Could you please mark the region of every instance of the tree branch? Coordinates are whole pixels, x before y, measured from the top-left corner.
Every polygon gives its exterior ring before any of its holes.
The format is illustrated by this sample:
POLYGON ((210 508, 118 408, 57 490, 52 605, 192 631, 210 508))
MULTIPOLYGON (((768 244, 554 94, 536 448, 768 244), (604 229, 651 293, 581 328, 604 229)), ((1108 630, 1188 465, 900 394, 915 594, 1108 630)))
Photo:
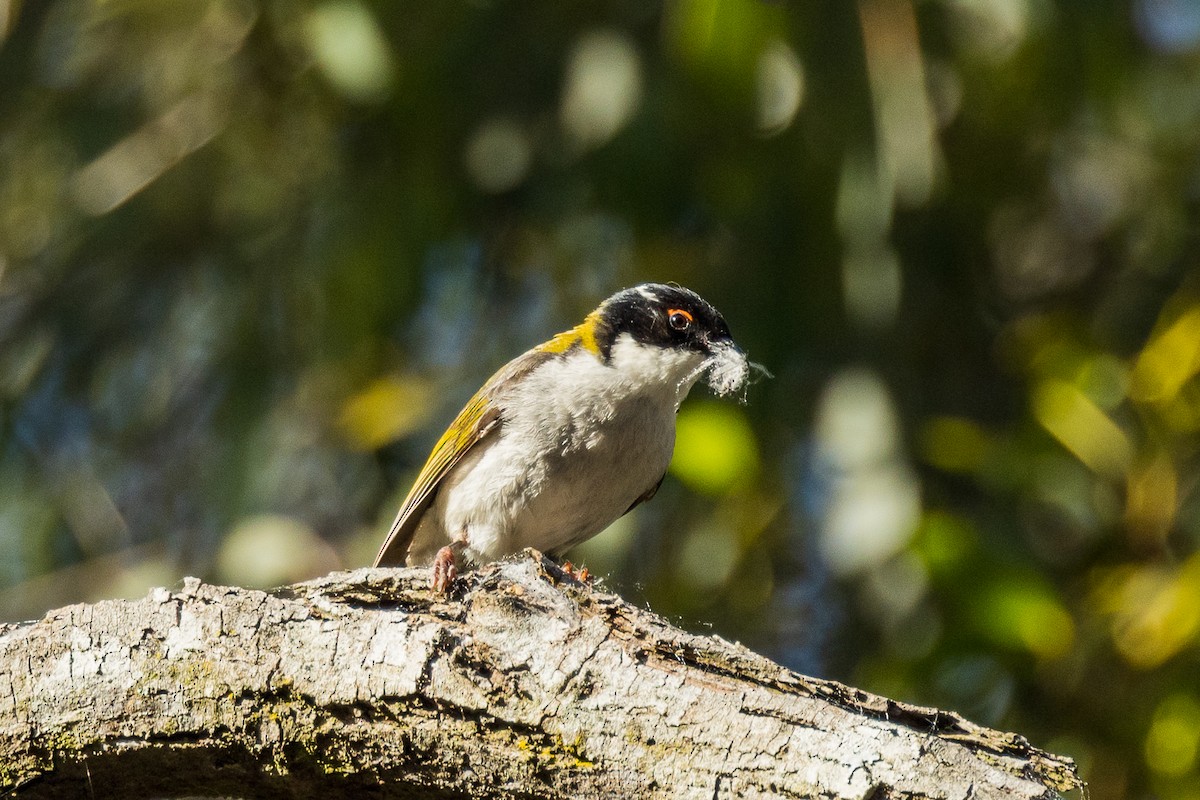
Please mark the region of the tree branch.
POLYGON ((0 792, 26 798, 91 796, 116 798, 195 794, 301 798, 384 797, 605 797, 1049 798, 1080 785, 1072 761, 1037 750, 1018 736, 981 728, 950 712, 909 706, 828 681, 799 676, 735 644, 682 632, 650 613, 576 582, 536 554, 471 573, 452 599, 431 595, 425 570, 357 570, 269 592, 213 586, 188 578, 179 592, 155 588, 146 599, 66 607, 34 623, 0 626, 0 792))

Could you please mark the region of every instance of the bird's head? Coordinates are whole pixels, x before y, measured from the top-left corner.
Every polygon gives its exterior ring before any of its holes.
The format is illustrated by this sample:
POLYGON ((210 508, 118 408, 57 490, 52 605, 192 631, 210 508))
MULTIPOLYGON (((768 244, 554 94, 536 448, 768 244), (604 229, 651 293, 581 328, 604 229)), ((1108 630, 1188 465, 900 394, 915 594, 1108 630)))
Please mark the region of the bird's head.
POLYGON ((654 283, 647 283, 620 291, 607 299, 585 320, 583 336, 594 342, 598 355, 607 362, 621 359, 655 361, 662 365, 664 379, 686 382, 685 392, 700 375, 707 373, 710 386, 719 394, 729 394, 744 385, 749 372, 749 364, 743 351, 734 343, 727 324, 720 312, 695 292, 679 286, 654 283), (622 341, 628 343, 627 349, 621 347, 622 341))

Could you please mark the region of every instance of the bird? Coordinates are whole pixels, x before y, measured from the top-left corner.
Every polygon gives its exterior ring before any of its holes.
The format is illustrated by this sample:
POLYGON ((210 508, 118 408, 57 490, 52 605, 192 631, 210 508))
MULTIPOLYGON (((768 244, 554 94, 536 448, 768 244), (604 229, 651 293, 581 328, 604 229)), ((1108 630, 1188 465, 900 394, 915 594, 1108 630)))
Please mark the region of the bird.
POLYGON ((620 290, 605 300, 578 325, 521 354, 494 373, 464 407, 437 442, 401 506, 373 566, 432 566, 431 585, 436 592, 447 593, 460 572, 532 548, 556 558, 655 495, 674 453, 676 412, 694 384, 703 376, 716 394, 728 395, 745 385, 751 363, 733 340, 724 316, 698 294, 676 284, 647 283, 620 290))

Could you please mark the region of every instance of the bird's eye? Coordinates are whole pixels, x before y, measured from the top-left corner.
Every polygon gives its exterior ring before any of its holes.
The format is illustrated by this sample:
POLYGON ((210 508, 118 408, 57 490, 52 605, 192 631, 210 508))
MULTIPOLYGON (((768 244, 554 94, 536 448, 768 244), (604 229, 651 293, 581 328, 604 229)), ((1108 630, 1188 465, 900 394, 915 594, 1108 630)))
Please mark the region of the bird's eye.
POLYGON ((668 323, 674 330, 681 331, 686 330, 692 322, 693 318, 692 314, 685 310, 679 309, 668 309, 668 323))

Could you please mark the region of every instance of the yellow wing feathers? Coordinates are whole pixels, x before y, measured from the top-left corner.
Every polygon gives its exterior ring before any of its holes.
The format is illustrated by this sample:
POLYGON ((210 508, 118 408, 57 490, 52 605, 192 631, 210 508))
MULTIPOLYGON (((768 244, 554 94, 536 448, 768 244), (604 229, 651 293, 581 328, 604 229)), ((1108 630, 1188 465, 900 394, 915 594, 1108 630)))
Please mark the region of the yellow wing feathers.
POLYGON ((432 499, 438 484, 456 463, 499 422, 499 411, 491 403, 485 387, 468 402, 436 444, 403 503, 385 541, 376 557, 375 566, 386 564, 404 565, 408 547, 422 514, 432 499))

